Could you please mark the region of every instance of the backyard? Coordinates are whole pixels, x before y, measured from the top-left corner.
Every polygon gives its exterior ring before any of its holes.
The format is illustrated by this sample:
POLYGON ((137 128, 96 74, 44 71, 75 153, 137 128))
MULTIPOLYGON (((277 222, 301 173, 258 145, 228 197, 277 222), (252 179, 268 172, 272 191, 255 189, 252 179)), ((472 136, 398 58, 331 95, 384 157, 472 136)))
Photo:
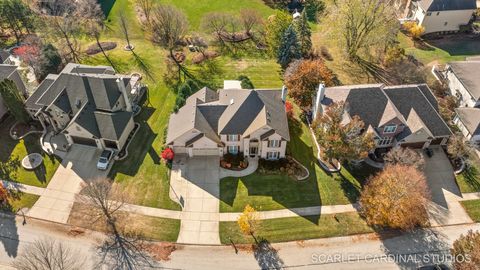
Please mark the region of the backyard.
POLYGON ((305 207, 323 205, 337 205, 353 203, 357 201, 360 192, 361 186, 369 175, 375 173, 375 169, 363 164, 356 168, 344 167, 340 173, 328 174, 320 167, 316 160, 317 150, 307 125, 297 119, 289 121, 291 140, 287 145, 289 153, 309 170, 310 174, 309 179, 299 182, 285 175, 262 175, 257 173, 241 178, 235 178, 231 177, 222 179, 220 183, 220 212, 241 212, 246 204, 249 204, 258 210, 272 210, 288 208, 305 207))

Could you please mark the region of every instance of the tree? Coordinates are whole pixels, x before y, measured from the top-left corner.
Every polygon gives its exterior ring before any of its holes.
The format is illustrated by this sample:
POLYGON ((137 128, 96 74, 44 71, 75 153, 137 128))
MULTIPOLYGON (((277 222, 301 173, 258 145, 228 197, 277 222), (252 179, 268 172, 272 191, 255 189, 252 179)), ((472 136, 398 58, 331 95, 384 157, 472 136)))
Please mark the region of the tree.
POLYGON ((465 139, 461 133, 457 133, 450 137, 447 146, 447 152, 453 159, 458 160, 467 158, 472 152, 474 148, 473 147, 470 142, 465 140, 465 139))
POLYGON ((21 94, 20 91, 12 80, 8 79, 4 79, 4 80, 0 82, 0 94, 4 101, 7 107, 16 120, 23 123, 27 123, 30 119, 29 115, 24 107, 24 98, 21 94))
POLYGON ((166 148, 162 151, 161 156, 162 158, 167 161, 170 162, 174 159, 174 153, 172 149, 170 148, 166 148))
POLYGON ((130 44, 129 26, 128 20, 124 13, 122 12, 120 12, 119 16, 119 20, 120 28, 122 32, 127 43, 126 47, 124 47, 128 50, 133 50, 133 47, 131 43, 130 44))
POLYGON ((18 45, 19 44, 24 34, 29 34, 34 31, 34 18, 32 10, 21 0, 4 0, 0 2, 0 28, 4 29, 8 29, 15 37, 18 45))
POLYGON ((335 85, 335 77, 331 70, 329 69, 321 59, 314 59, 312 60, 297 60, 291 63, 289 67, 286 70, 284 76, 285 84, 289 91, 289 95, 301 108, 311 108, 313 97, 316 93, 320 83, 323 83, 327 86, 331 86, 335 85))
POLYGON ((0 183, 0 206, 4 206, 8 205, 10 196, 10 194, 7 188, 6 189, 2 183, 0 183))
POLYGON ((240 22, 246 35, 250 37, 253 35, 253 30, 254 30, 259 26, 262 24, 262 18, 258 11, 253 9, 242 9, 240 12, 240 22))
POLYGON ((150 23, 150 19, 152 10, 155 4, 153 0, 137 0, 137 4, 138 4, 142 12, 145 17, 145 21, 148 25, 150 23))
POLYGON ((272 57, 278 57, 278 48, 280 47, 281 41, 284 35, 284 33, 290 25, 292 21, 292 16, 286 12, 280 11, 276 11, 274 15, 271 15, 268 19, 266 26, 266 32, 265 39, 267 46, 268 50, 268 54, 272 57))
POLYGON ((480 269, 480 231, 475 231, 469 230, 467 234, 465 235, 462 234, 458 239, 454 241, 453 246, 450 251, 454 259, 453 264, 453 268, 459 270, 476 270, 480 269))
POLYGON ((285 107, 286 113, 288 118, 292 118, 293 116, 293 106, 291 102, 290 101, 286 101, 285 103, 285 107))
POLYGON ((241 84, 242 89, 253 89, 255 88, 253 84, 249 78, 249 77, 245 75, 241 75, 236 79, 238 80, 242 83, 241 84))
POLYGON ((337 0, 330 13, 331 14, 330 21, 331 32, 338 41, 341 48, 345 48, 346 55, 350 61, 359 62, 362 57, 368 57, 378 48, 383 49, 396 40, 398 29, 398 22, 394 13, 394 8, 390 6, 388 1, 368 0, 337 0))
POLYGON ((93 223, 102 220, 107 224, 107 232, 109 237, 98 247, 101 254, 102 259, 101 263, 108 264, 114 269, 136 269, 152 264, 150 259, 142 249, 142 237, 137 232, 131 231, 122 231, 117 224, 118 216, 120 211, 127 201, 127 195, 117 186, 113 186, 108 179, 100 178, 85 182, 82 193, 78 199, 86 205, 92 206, 90 213, 93 223))
POLYGON ((428 224, 428 215, 426 209, 429 199, 429 193, 427 183, 424 175, 412 166, 401 165, 397 165, 386 166, 385 169, 376 175, 370 178, 365 185, 360 197, 361 212, 369 225, 383 227, 389 227, 394 229, 409 230, 419 226, 423 226, 428 224))
POLYGON ((170 5, 157 5, 152 11, 151 25, 152 37, 154 42, 165 48, 169 50, 173 50, 184 37, 188 30, 188 22, 186 17, 184 13, 175 7, 170 5))
POLYGON ((341 162, 348 161, 353 161, 365 158, 371 150, 376 146, 373 138, 373 134, 364 131, 365 125, 363 121, 357 116, 353 116, 349 122, 345 124, 344 119, 345 110, 346 106, 344 102, 339 102, 331 104, 322 115, 318 116, 313 125, 313 128, 318 140, 323 158, 327 160, 331 163, 335 159, 341 162))
POLYGON ((318 20, 318 16, 322 14, 324 12, 325 8, 325 3, 321 0, 305 0, 304 5, 304 11, 309 22, 317 22, 318 20))
POLYGON ((54 74, 58 73, 62 66, 62 60, 60 55, 57 49, 50 43, 43 46, 36 64, 34 66, 34 70, 36 74, 38 81, 42 81, 49 74, 54 74))
POLYGON ((300 18, 298 18, 294 21, 294 25, 297 36, 298 41, 300 48, 301 53, 303 57, 306 57, 310 52, 312 47, 311 36, 311 30, 307 20, 306 12, 302 12, 302 14, 300 18))
POLYGON ((240 229, 243 234, 247 235, 251 235, 254 239, 256 242, 255 233, 257 232, 260 227, 261 223, 261 221, 258 216, 258 213, 254 208, 247 204, 244 209, 242 213, 238 218, 237 222, 240 229))
POLYGON ((37 240, 25 247, 25 248, 16 258, 12 265, 16 270, 80 270, 85 269, 85 259, 80 255, 78 251, 70 248, 63 243, 50 239, 45 238, 37 240))
POLYGON ((408 31, 408 32, 414 39, 418 39, 422 36, 425 31, 425 28, 422 26, 417 24, 417 22, 405 22, 403 25, 404 29, 408 31))
POLYGON ((278 50, 277 63, 279 63, 284 70, 294 59, 299 59, 301 56, 301 49, 294 29, 291 24, 284 33, 280 43, 280 46, 278 50))
POLYGON ((412 166, 418 169, 422 169, 425 164, 425 160, 421 154, 415 151, 410 148, 400 147, 393 148, 385 155, 384 160, 388 166, 395 165, 399 165, 412 166))

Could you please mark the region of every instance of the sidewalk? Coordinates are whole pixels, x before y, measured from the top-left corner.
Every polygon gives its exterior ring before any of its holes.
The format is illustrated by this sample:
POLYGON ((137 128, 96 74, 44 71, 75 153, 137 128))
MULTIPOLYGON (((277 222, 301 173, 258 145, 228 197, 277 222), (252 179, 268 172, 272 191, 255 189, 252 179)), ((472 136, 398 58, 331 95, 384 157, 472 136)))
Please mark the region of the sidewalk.
POLYGON ((475 200, 480 199, 480 192, 475 192, 473 193, 463 193, 461 199, 460 197, 459 201, 471 200, 475 200))

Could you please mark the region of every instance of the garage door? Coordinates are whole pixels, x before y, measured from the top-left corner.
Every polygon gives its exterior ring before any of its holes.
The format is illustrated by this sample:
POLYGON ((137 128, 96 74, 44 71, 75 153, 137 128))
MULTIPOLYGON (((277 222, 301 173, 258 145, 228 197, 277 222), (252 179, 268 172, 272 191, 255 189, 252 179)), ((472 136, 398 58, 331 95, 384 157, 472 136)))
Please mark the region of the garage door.
POLYGON ((95 147, 97 146, 95 140, 93 139, 85 138, 81 137, 71 136, 71 140, 72 139, 74 143, 79 144, 91 146, 95 147))
POLYGON ((217 148, 198 149, 196 149, 194 148, 193 151, 193 156, 214 156, 212 155, 218 156, 219 154, 219 149, 217 148))
POLYGON ((437 138, 433 140, 432 139, 431 145, 440 145, 443 140, 443 138, 437 138))
POLYGON ((401 144, 401 146, 406 147, 417 149, 423 148, 423 147, 425 143, 426 142, 420 142, 416 143, 405 143, 401 144))

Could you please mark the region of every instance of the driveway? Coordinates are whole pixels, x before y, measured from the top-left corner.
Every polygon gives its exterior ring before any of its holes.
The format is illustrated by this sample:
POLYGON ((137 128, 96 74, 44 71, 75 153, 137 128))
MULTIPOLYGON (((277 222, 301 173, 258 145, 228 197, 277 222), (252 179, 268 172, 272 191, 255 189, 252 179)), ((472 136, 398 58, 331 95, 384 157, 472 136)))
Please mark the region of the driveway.
POLYGON ((432 199, 428 210, 432 226, 459 224, 468 223, 472 221, 459 202, 462 195, 457 185, 452 167, 445 153, 441 147, 431 147, 435 154, 430 158, 423 153, 425 161, 425 170, 424 170, 431 193, 432 199))
POLYGON ((184 213, 182 215, 180 232, 177 242, 189 244, 220 244, 219 231, 219 157, 210 156, 192 158, 180 157, 176 158, 172 169, 171 184, 171 197, 182 204, 184 213))
POLYGON ((29 211, 27 216, 66 224, 75 199, 75 194, 79 193, 81 189, 81 185, 84 181, 98 177, 106 177, 111 167, 111 164, 107 171, 101 171, 96 168, 96 163, 102 151, 93 147, 78 145, 73 145, 69 152, 64 157, 61 164, 53 176, 47 187, 39 199, 29 211))

